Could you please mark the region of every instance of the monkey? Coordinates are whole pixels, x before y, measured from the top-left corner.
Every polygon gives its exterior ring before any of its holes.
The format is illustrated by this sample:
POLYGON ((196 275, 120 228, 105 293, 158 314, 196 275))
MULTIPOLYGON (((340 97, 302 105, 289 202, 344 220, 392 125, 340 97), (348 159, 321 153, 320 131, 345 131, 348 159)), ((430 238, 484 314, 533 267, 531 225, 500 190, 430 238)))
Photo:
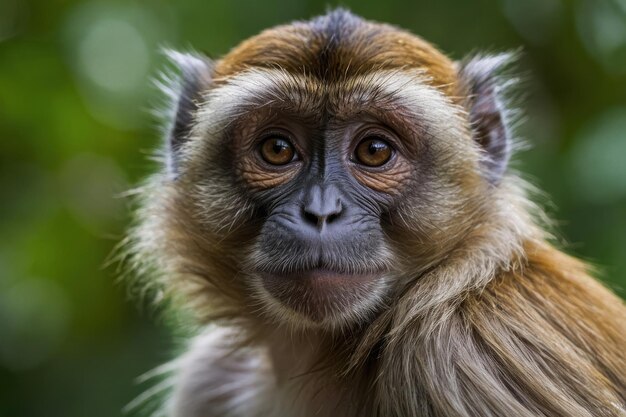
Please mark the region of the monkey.
POLYGON ((514 115, 506 95, 516 79, 507 75, 515 54, 479 54, 455 62, 425 40, 397 27, 364 19, 342 8, 314 18, 271 28, 242 42, 221 58, 212 60, 198 52, 167 52, 178 72, 163 85, 171 102, 161 155, 162 168, 140 187, 137 220, 129 235, 130 264, 138 271, 138 284, 174 308, 192 312, 195 331, 183 353, 172 362, 163 413, 172 417, 254 416, 281 417, 477 417, 559 417, 626 416, 626 306, 597 280, 591 267, 558 249, 542 209, 532 200, 533 189, 508 164, 515 147, 514 115))

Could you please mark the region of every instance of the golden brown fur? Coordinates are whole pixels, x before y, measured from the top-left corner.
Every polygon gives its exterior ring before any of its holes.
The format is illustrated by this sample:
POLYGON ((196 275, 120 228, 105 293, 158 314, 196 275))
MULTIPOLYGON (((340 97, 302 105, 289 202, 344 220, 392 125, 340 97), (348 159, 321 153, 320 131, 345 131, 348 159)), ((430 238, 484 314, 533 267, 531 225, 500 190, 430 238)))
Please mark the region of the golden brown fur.
POLYGON ((427 70, 433 84, 441 88, 452 96, 458 93, 455 89, 456 73, 453 63, 430 44, 419 38, 389 25, 353 20, 349 16, 336 13, 319 19, 317 23, 299 22, 267 30, 256 36, 243 42, 217 63, 215 70, 215 78, 217 82, 250 68, 280 68, 291 73, 300 74, 304 72, 320 78, 329 80, 371 73, 374 70, 387 70, 411 68, 421 68, 427 70))
MULTIPOLYGON (((396 416, 427 417, 626 416, 626 306, 589 275, 585 265, 554 248, 540 226, 541 213, 528 199, 525 184, 510 172, 496 182, 485 181, 481 168, 482 153, 471 137, 472 126, 465 107, 474 98, 457 65, 421 39, 392 27, 363 21, 340 11, 315 20, 271 29, 241 44, 213 66, 212 81, 204 81, 203 98, 208 104, 195 112, 195 125, 183 150, 183 168, 175 180, 166 173, 153 177, 143 189, 143 207, 131 241, 134 263, 160 295, 180 306, 191 307, 201 325, 215 324, 221 328, 200 334, 176 372, 171 414, 182 417, 219 416, 396 416), (251 188, 267 188, 292 177, 264 177, 234 151, 225 157, 215 143, 223 134, 237 143, 237 126, 250 126, 252 117, 265 118, 245 95, 246 111, 217 120, 211 102, 222 104, 237 91, 265 82, 270 77, 297 98, 299 112, 329 111, 337 119, 354 117, 354 97, 373 97, 393 80, 414 80, 424 85, 414 93, 427 94, 434 111, 451 113, 440 131, 430 126, 428 142, 416 145, 425 163, 405 171, 422 178, 422 185, 397 177, 357 178, 363 184, 402 197, 384 221, 385 239, 394 256, 391 288, 374 311, 349 324, 330 328, 303 326, 269 309, 249 282, 247 267, 262 220, 245 191, 251 188), (366 87, 379 82, 381 87, 369 96, 366 87), (232 171, 229 157, 243 162, 232 171)), ((421 135, 425 130, 413 123, 412 110, 398 107, 381 115, 406 136, 421 135)), ((271 91, 276 102, 285 107, 290 101, 271 91)), ((261 93, 246 91, 257 99, 267 92, 265 86, 261 93)))

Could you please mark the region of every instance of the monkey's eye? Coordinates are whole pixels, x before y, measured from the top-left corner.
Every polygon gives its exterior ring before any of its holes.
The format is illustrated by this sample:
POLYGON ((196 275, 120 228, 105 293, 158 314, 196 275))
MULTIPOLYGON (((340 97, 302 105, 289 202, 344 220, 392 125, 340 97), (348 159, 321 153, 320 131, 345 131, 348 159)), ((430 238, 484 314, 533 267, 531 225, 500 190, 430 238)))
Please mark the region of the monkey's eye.
POLYGON ((293 145, 286 139, 280 136, 270 136, 263 141, 260 148, 260 152, 263 159, 268 163, 274 165, 284 165, 294 160, 295 152, 293 145))
POLYGON ((362 140, 357 146, 355 150, 355 156, 357 161, 362 164, 371 167, 378 167, 383 165, 391 159, 393 151, 391 145, 386 141, 377 136, 369 136, 362 140))

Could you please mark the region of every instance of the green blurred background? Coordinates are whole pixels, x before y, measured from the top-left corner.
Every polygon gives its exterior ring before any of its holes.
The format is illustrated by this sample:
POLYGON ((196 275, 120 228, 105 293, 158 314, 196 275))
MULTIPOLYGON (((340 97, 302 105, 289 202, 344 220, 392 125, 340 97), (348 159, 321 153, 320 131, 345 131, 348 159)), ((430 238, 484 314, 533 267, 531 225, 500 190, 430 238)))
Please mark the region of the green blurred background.
MULTIPOLYGON (((121 409, 146 387, 133 382, 136 377, 168 359, 175 346, 166 327, 149 308, 140 309, 117 279, 116 267, 103 268, 106 259, 123 234, 128 220, 129 202, 117 196, 156 167, 146 157, 160 141, 150 109, 159 103, 159 95, 150 82, 164 63, 158 47, 195 48, 216 57, 240 41, 266 27, 294 19, 308 18, 327 9, 327 0, 136 1, 0 0, 0 413, 0 417, 60 416, 67 417, 109 417, 121 414, 121 409)), ((603 280, 625 297, 626 279, 626 0, 358 0, 341 3, 365 17, 395 23, 426 37, 456 59, 476 50, 508 50, 522 46, 524 54, 519 66, 525 81, 522 89, 527 122, 518 131, 534 147, 518 156, 515 165, 551 196, 550 210, 570 251, 601 266, 603 280)))

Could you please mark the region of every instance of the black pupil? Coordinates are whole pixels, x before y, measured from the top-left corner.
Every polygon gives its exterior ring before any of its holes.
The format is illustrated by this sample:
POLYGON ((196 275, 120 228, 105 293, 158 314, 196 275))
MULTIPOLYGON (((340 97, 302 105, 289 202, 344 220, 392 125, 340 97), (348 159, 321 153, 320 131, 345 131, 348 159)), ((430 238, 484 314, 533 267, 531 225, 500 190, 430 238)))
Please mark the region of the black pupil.
POLYGON ((276 154, 278 155, 289 148, 289 144, 285 141, 281 139, 275 139, 273 144, 272 145, 272 151, 276 154))

